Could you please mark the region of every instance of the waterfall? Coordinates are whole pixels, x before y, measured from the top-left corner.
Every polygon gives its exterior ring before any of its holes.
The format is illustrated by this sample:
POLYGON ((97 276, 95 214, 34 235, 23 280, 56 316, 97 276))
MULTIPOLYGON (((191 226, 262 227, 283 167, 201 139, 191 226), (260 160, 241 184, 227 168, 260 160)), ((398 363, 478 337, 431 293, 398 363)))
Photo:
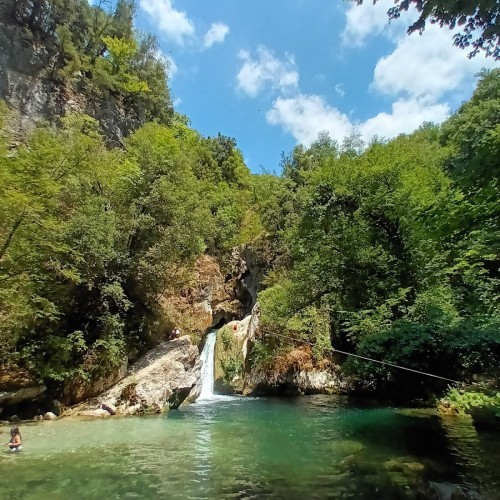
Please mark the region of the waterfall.
POLYGON ((208 333, 204 347, 201 354, 202 366, 201 373, 202 389, 198 401, 214 399, 214 356, 217 330, 213 330, 208 333))

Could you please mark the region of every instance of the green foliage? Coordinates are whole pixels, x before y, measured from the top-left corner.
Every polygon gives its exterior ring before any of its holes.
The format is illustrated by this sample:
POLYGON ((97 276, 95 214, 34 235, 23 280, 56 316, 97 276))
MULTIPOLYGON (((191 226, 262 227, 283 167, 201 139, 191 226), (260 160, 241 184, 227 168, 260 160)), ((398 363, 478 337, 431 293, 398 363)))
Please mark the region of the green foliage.
MULTIPOLYGON (((196 176, 196 168, 207 142, 183 123, 170 127, 154 123, 147 124, 126 140, 127 151, 107 148, 95 120, 83 115, 70 115, 62 119, 60 129, 41 126, 17 150, 7 151, 8 136, 1 137, 0 212, 0 363, 18 362, 45 380, 63 381, 76 375, 85 379, 104 373, 121 364, 126 356, 149 345, 156 329, 164 323, 158 297, 166 291, 176 291, 188 284, 190 269, 196 258, 218 237, 237 238, 241 219, 236 217, 231 227, 218 227, 220 215, 235 205, 223 198, 203 197, 208 184, 196 176)), ((211 186, 214 192, 225 192, 228 200, 236 199, 236 182, 231 186, 223 179, 211 186)), ((8 110, 1 105, 0 119, 8 119, 8 110)), ((242 213, 249 209, 240 200, 242 213)))
POLYGON ((134 0, 120 0, 116 2, 103 1, 91 3, 86 0, 64 0, 19 1, 7 0, 0 8, 2 16, 7 22, 24 27, 35 43, 42 43, 52 64, 47 68, 48 76, 63 85, 66 90, 87 95, 94 105, 106 102, 111 96, 134 111, 145 121, 156 121, 167 124, 172 120, 172 106, 167 82, 169 71, 167 59, 161 57, 156 37, 135 32, 134 17, 136 5, 134 0))
MULTIPOLYGON (((483 72, 473 97, 440 127, 427 124, 412 134, 389 141, 375 141, 363 149, 356 136, 347 139, 340 147, 323 134, 309 149, 298 147, 284 160, 284 178, 276 179, 264 176, 254 181, 254 200, 266 229, 274 240, 278 254, 274 268, 267 278, 267 289, 260 293, 263 345, 275 353, 293 339, 318 343, 318 331, 325 344, 331 338, 334 347, 453 378, 471 377, 476 373, 497 373, 493 359, 499 352, 498 316, 500 251, 498 200, 499 114, 500 71, 483 72)), ((404 379, 409 391, 431 385, 428 380, 411 384, 408 378, 382 366, 359 361, 350 361, 347 365, 361 377, 374 381, 378 387, 396 385, 404 379)))
POLYGON ((457 389, 450 389, 442 401, 446 403, 448 407, 451 407, 456 413, 464 415, 470 413, 471 410, 478 409, 496 409, 500 412, 500 391, 493 395, 488 395, 481 392, 461 391, 457 389))
POLYGON ((232 355, 222 361, 222 369, 224 373, 224 378, 227 383, 231 383, 234 379, 236 377, 241 375, 243 371, 243 360, 241 355, 232 355))
POLYGON ((105 45, 106 49, 105 55, 96 59, 94 73, 94 77, 98 77, 102 78, 101 86, 107 86, 111 90, 126 93, 124 94, 145 93, 150 91, 149 87, 146 81, 140 79, 133 71, 134 59, 138 52, 137 43, 133 40, 128 40, 123 38, 111 37, 103 37, 102 41, 105 45))
MULTIPOLYGON (((446 26, 453 30, 456 26, 462 26, 462 32, 454 34, 454 45, 464 49, 473 48, 468 57, 473 57, 481 51, 485 51, 486 55, 492 56, 496 59, 500 59, 499 36, 498 26, 500 14, 499 3, 495 0, 481 0, 477 2, 457 2, 446 0, 396 0, 393 7, 388 10, 389 20, 397 19, 405 12, 409 10, 410 6, 415 8, 419 13, 419 17, 408 29, 408 34, 424 31, 427 22, 438 23, 441 27, 446 26)), ((360 5, 364 0, 355 0, 360 5)))

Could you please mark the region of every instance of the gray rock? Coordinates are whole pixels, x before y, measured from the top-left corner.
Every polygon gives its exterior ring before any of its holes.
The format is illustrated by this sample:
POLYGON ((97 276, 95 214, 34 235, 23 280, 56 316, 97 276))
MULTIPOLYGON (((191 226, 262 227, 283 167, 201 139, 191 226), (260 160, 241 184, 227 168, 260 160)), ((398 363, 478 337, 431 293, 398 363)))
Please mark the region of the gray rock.
POLYGON ((17 112, 9 122, 9 128, 20 139, 35 126, 37 122, 47 121, 55 123, 59 117, 71 112, 85 113, 98 120, 108 140, 115 145, 123 144, 123 138, 143 124, 145 120, 144 112, 125 105, 122 100, 110 93, 100 98, 90 93, 84 94, 78 86, 78 81, 73 85, 68 82, 62 83, 54 80, 51 70, 59 54, 55 39, 50 37, 44 40, 38 39, 16 22, 11 13, 14 9, 15 0, 2 0, 0 4, 0 98, 5 100, 17 112))
POLYGON ((73 405, 97 396, 107 390, 125 377, 127 373, 128 365, 128 361, 125 357, 120 365, 105 375, 89 380, 85 380, 77 376, 64 385, 62 401, 67 405, 73 405))
POLYGON ((19 422, 21 421, 20 417, 16 415, 12 415, 9 420, 10 422, 15 423, 19 422))
POLYGON ((43 420, 56 420, 57 418, 57 416, 52 412, 46 412, 43 416, 43 420))
POLYGON ((45 385, 40 385, 33 387, 26 387, 11 391, 6 391, 0 392, 0 405, 7 406, 18 404, 24 401, 29 401, 34 400, 40 397, 47 389, 45 385))
POLYGON ((102 401, 111 408, 115 409, 116 414, 124 415, 128 414, 157 413, 173 408, 177 408, 188 396, 190 392, 198 383, 200 376, 199 349, 191 343, 189 337, 185 336, 178 339, 161 344, 149 352, 134 365, 126 377, 100 396, 83 403, 74 409, 79 415, 83 411, 93 410, 97 407, 102 406, 102 401))

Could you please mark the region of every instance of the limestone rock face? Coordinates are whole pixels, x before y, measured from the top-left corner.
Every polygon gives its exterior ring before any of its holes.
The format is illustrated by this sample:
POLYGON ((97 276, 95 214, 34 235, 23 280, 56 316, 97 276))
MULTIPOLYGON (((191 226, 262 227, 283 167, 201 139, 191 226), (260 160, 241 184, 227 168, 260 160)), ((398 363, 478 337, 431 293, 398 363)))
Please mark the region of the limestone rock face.
POLYGON ((98 120, 109 142, 115 145, 123 144, 123 139, 146 121, 138 110, 131 109, 113 95, 107 95, 105 99, 100 99, 90 93, 54 81, 51 69, 55 59, 59 56, 57 48, 49 39, 42 43, 29 32, 13 21, 11 14, 15 0, 1 0, 0 5, 0 98, 6 101, 17 113, 9 124, 10 131, 20 138, 32 129, 37 122, 45 121, 53 122, 69 112, 85 113, 98 120))
POLYGON ((351 382, 342 377, 339 370, 332 367, 323 369, 311 368, 300 370, 291 369, 283 373, 273 376, 268 373, 261 371, 252 372, 246 375, 245 380, 244 395, 250 395, 280 394, 287 395, 312 394, 337 394, 350 392, 351 388, 351 382))
POLYGON ((80 414, 84 411, 102 409, 102 404, 113 408, 118 415, 150 413, 158 413, 170 408, 176 408, 184 402, 198 382, 200 377, 200 368, 198 348, 191 343, 189 337, 185 336, 178 339, 161 344, 149 352, 133 365, 126 377, 98 397, 90 400, 74 408, 65 414, 80 414))
POLYGON ((229 260, 222 266, 216 258, 206 255, 201 256, 196 262, 193 280, 194 285, 174 294, 165 293, 160 302, 165 313, 171 322, 170 329, 176 324, 184 330, 196 333, 201 336, 210 328, 220 324, 238 320, 251 312, 256 302, 256 298, 262 278, 265 262, 259 260, 257 251, 247 247, 234 248, 229 260))
POLYGON ((47 388, 45 385, 41 384, 39 380, 34 379, 27 371, 14 366, 0 366, 0 412, 3 408, 14 407, 18 407, 18 405, 41 399, 45 395, 47 388))
POLYGON ((218 331, 215 353, 215 373, 214 388, 216 392, 225 394, 238 393, 243 393, 245 374, 245 367, 248 350, 248 343, 255 339, 255 334, 258 327, 259 317, 259 306, 257 303, 252 310, 252 313, 248 315, 240 321, 232 321, 218 331))

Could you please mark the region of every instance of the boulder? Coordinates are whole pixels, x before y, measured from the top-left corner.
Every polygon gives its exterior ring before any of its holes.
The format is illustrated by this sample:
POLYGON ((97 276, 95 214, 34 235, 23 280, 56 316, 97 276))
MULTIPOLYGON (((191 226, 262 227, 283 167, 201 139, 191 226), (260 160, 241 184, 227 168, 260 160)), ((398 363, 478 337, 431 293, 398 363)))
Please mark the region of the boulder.
POLYGON ((17 423, 21 421, 20 417, 17 415, 12 415, 9 420, 9 421, 13 423, 17 423))
POLYGON ((176 408, 183 403, 200 379, 200 365, 198 348, 192 344, 188 335, 172 341, 164 342, 150 351, 132 366, 128 375, 98 398, 91 399, 79 405, 66 414, 75 413, 79 415, 90 410, 95 411, 98 407, 103 412, 110 414, 109 410, 102 409, 104 404, 118 415, 153 413, 158 413, 171 408, 176 408))
POLYGON ((78 377, 72 379, 64 385, 62 400, 66 405, 73 405, 99 395, 114 385, 126 376, 128 367, 128 361, 125 357, 119 366, 107 373, 89 380, 85 380, 78 377))
POLYGON ((43 416, 43 420, 56 420, 57 418, 57 416, 52 412, 46 412, 43 416))
POLYGON ((21 403, 25 401, 31 401, 39 398, 47 389, 45 385, 38 385, 30 387, 26 387, 11 391, 6 391, 0 392, 0 405, 5 406, 12 406, 21 403))

